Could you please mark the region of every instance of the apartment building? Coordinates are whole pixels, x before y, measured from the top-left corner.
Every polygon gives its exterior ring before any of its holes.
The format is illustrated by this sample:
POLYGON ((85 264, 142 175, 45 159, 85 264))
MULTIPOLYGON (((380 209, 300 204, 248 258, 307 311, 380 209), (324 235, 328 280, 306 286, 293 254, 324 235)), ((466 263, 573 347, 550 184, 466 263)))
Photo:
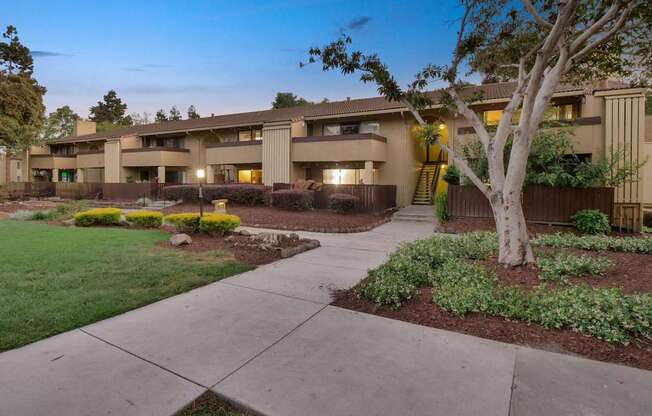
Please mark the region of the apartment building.
MULTIPOLYGON (((336 184, 396 184, 398 205, 430 201, 430 190, 445 186, 441 181, 434 183, 446 167, 447 158, 436 145, 427 150, 415 137, 415 120, 402 104, 375 97, 279 109, 222 115, 190 120, 174 121, 96 132, 94 122, 78 121, 73 135, 11 158, 10 181, 44 181, 126 183, 131 182, 196 183, 196 169, 206 169, 206 183, 259 183, 267 185, 304 179, 336 184)), ((561 86, 553 96, 552 118, 574 125, 573 145, 576 152, 592 160, 600 160, 617 151, 625 150, 632 160, 652 159, 652 138, 646 124, 644 112, 645 89, 629 88, 615 82, 604 82, 592 87, 561 86)), ((514 82, 467 87, 465 94, 481 94, 482 99, 474 104, 474 109, 482 114, 487 124, 496 123, 514 88, 514 82)), ((652 204, 652 162, 644 168, 640 181, 617 190, 617 202, 632 204, 652 204)), ((457 148, 472 136, 473 131, 461 116, 450 112, 440 122, 442 141, 457 148)), ((435 120, 431 109, 422 113, 427 120, 435 120)))

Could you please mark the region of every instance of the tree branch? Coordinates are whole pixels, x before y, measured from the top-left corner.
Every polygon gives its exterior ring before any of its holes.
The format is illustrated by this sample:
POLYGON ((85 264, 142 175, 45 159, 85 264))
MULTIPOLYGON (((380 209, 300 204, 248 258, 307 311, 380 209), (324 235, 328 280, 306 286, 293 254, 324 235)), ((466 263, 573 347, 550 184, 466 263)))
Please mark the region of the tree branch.
POLYGON ((617 0, 608 10, 605 14, 585 30, 572 42, 570 49, 571 53, 575 53, 580 47, 601 29, 605 25, 615 17, 619 8, 620 3, 617 0))
POLYGON ((539 14, 533 5, 529 0, 522 0, 522 2, 527 11, 531 14, 537 24, 547 29, 549 29, 553 27, 553 25, 548 22, 545 21, 539 14))

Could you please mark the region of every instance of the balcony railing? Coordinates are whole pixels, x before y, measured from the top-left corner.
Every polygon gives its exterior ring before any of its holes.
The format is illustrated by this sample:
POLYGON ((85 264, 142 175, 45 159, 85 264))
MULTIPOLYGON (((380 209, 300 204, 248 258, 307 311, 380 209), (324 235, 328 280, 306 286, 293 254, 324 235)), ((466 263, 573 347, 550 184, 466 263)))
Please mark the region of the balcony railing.
POLYGON ((357 161, 375 161, 382 162, 386 161, 387 153, 387 140, 385 137, 371 133, 362 133, 358 134, 352 134, 325 136, 292 137, 292 160, 295 162, 334 162, 357 161))

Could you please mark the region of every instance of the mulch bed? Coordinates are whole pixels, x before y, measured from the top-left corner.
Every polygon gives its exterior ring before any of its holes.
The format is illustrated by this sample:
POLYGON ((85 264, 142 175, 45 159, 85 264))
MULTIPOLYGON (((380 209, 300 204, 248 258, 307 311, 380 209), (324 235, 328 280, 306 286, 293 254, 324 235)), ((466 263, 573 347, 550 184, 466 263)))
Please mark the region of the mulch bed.
MULTIPOLYGON (((266 250, 255 248, 238 246, 237 244, 247 241, 247 237, 235 234, 229 239, 225 236, 213 236, 202 234, 191 234, 192 242, 190 245, 184 245, 176 247, 171 245, 168 240, 159 244, 164 247, 191 252, 202 252, 214 250, 222 250, 228 252, 238 261, 252 265, 260 265, 270 263, 281 259, 280 250, 266 250)), ((282 242, 274 247, 285 248, 295 247, 301 244, 301 240, 297 242, 282 242)))
POLYGON ((603 341, 568 330, 552 330, 518 321, 509 321, 499 317, 475 313, 460 316, 444 311, 432 302, 432 288, 423 288, 418 290, 417 294, 398 309, 378 305, 357 295, 354 289, 336 292, 333 305, 349 309, 426 326, 452 331, 498 341, 526 346, 549 351, 577 355, 592 359, 652 370, 652 343, 634 339, 628 346, 603 341))
POLYGON ((206 416, 210 415, 221 416, 253 416, 253 413, 240 409, 225 400, 221 399, 217 394, 209 390, 196 399, 185 408, 175 415, 178 416, 206 416))
POLYGON ((29 200, 27 201, 15 201, 0 203, 0 213, 4 213, 9 214, 14 213, 20 211, 35 211, 50 210, 56 208, 60 203, 50 201, 42 200, 29 200))
MULTIPOLYGON (((367 231, 389 221, 389 214, 356 213, 339 214, 329 210, 317 210, 300 212, 294 211, 288 211, 262 206, 242 206, 228 205, 227 212, 240 217, 242 225, 261 228, 279 229, 293 231, 300 231, 298 230, 317 232, 346 233, 367 231)), ((180 204, 163 210, 164 214, 187 212, 198 212, 198 204, 180 204)), ((212 206, 204 205, 205 212, 212 212, 212 206)))
MULTIPOLYGON (((495 221, 491 218, 455 217, 443 224, 437 225, 437 231, 445 233, 450 233, 454 234, 478 231, 495 231, 495 221)), ((552 234, 560 232, 565 233, 577 233, 577 231, 573 226, 555 225, 550 225, 532 222, 527 222, 527 229, 532 238, 539 234, 552 234)), ((618 236, 631 236, 635 234, 614 231, 609 235, 618 236)))

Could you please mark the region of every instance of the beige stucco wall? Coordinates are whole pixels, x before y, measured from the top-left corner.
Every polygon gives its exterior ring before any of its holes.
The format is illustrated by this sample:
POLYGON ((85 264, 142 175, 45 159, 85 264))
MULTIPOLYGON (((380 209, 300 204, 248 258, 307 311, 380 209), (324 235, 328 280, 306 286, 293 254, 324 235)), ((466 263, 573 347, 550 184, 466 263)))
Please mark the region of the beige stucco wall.
POLYGON ((223 146, 206 149, 206 164, 212 165, 221 164, 262 163, 262 141, 257 141, 256 144, 246 145, 223 146))
POLYGON ((190 152, 184 152, 165 150, 148 150, 143 151, 129 152, 122 151, 122 167, 147 167, 170 166, 176 166, 183 167, 191 165, 191 157, 190 152))
POLYGON ((287 183, 291 181, 291 127, 289 123, 279 123, 277 124, 264 125, 263 130, 262 159, 263 169, 263 183, 268 186, 272 186, 274 182, 287 183))
POLYGON ((124 176, 122 171, 121 160, 121 141, 118 139, 113 139, 106 142, 104 146, 104 179, 106 183, 120 183, 124 176))
POLYGON ((30 146, 29 153, 30 151, 30 155, 46 155, 50 154, 49 146, 45 145, 41 145, 43 146, 30 146))
POLYGON ((7 175, 8 167, 8 159, 6 154, 2 152, 0 152, 0 185, 5 185, 8 181, 7 175))
POLYGON ((104 167, 105 160, 104 159, 104 152, 97 152, 99 153, 79 154, 77 156, 77 168, 83 169, 84 168, 99 168, 104 167))
POLYGON ((355 140, 344 140, 324 141, 304 142, 292 143, 292 158, 293 162, 323 162, 370 161, 378 161, 383 162, 387 160, 387 143, 373 139, 355 140))
POLYGON ((46 155, 30 155, 30 169, 76 169, 76 157, 61 157, 46 155))

